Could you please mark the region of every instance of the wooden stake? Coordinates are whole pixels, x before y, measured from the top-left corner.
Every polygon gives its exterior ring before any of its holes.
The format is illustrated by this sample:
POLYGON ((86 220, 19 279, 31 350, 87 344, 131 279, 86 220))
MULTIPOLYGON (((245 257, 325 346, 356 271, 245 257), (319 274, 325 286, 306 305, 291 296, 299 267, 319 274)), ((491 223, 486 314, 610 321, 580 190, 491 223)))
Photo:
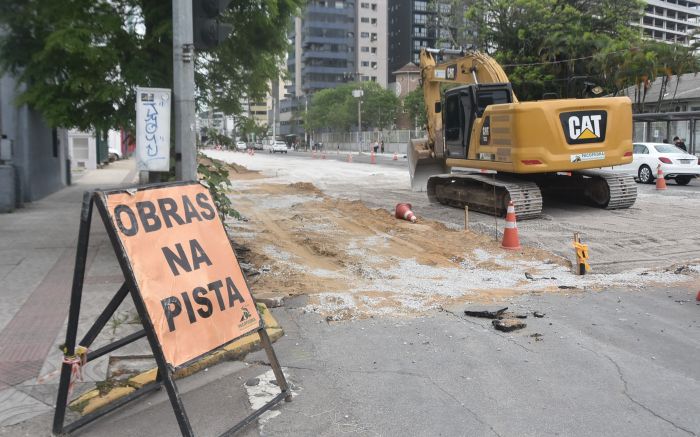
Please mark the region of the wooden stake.
POLYGON ((465 205, 464 208, 464 229, 467 230, 469 229, 468 210, 468 205, 465 205))

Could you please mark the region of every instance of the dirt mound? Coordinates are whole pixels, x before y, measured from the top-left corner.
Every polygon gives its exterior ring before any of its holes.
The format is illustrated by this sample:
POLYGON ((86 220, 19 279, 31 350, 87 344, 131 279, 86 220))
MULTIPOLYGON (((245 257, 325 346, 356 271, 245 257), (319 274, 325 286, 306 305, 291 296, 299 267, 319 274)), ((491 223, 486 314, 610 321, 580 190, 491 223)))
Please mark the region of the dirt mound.
POLYGON ((315 185, 307 182, 299 182, 293 183, 287 186, 294 191, 301 192, 307 192, 316 194, 323 195, 322 191, 318 189, 315 185))

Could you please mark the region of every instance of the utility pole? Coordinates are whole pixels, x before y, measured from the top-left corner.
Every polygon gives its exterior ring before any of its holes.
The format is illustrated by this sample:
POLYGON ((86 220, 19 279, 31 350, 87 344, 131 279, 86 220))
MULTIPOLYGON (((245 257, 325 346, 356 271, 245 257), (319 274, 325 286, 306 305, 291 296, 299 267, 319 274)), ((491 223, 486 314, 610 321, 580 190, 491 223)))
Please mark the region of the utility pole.
POLYGON ((195 133, 194 66, 193 21, 192 0, 173 0, 173 91, 176 180, 197 180, 195 133))

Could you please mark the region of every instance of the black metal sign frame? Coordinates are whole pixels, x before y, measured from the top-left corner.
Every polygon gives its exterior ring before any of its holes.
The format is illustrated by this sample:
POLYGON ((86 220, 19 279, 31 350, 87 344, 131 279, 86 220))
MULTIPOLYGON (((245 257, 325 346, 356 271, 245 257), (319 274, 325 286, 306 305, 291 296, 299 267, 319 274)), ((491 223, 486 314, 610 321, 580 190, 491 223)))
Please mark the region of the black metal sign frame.
MULTIPOLYGON (((74 272, 64 352, 66 357, 75 357, 79 347, 89 348, 98 335, 127 296, 131 296, 141 321, 143 329, 93 351, 87 353, 85 358, 89 362, 144 337, 147 338, 157 364, 157 375, 155 381, 138 388, 133 392, 98 410, 88 414, 66 425, 65 418, 70 388, 72 365, 64 361, 62 365, 52 430, 54 434, 66 434, 88 424, 130 402, 164 386, 166 390, 181 432, 184 437, 194 437, 193 432, 174 379, 174 368, 168 365, 138 289, 132 269, 109 215, 105 199, 105 193, 122 192, 196 184, 196 182, 177 182, 145 185, 133 188, 107 191, 87 191, 83 196, 74 272), (96 205, 122 270, 125 280, 80 342, 76 343, 93 208, 96 205)), ((262 324, 255 332, 259 335, 261 344, 265 350, 281 392, 273 399, 246 417, 222 435, 227 436, 232 435, 253 421, 282 400, 291 401, 291 393, 267 333, 262 324)))

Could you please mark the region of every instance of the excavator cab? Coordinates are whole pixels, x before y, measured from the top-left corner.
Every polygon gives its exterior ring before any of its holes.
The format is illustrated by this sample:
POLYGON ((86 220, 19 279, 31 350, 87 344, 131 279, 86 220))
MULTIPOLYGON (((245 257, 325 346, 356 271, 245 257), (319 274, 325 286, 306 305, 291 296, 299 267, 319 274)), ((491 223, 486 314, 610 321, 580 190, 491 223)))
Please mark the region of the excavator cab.
MULTIPOLYGON (((469 143, 473 125, 476 119, 482 117, 486 107, 495 104, 505 104, 513 102, 513 91, 510 83, 496 83, 494 84, 473 84, 454 88, 446 91, 444 97, 444 105, 442 105, 442 116, 445 146, 445 154, 447 158, 466 159, 469 151, 469 143)), ((484 125, 481 130, 488 130, 490 126, 484 125)), ((482 132, 482 135, 489 136, 488 132, 482 132)))

